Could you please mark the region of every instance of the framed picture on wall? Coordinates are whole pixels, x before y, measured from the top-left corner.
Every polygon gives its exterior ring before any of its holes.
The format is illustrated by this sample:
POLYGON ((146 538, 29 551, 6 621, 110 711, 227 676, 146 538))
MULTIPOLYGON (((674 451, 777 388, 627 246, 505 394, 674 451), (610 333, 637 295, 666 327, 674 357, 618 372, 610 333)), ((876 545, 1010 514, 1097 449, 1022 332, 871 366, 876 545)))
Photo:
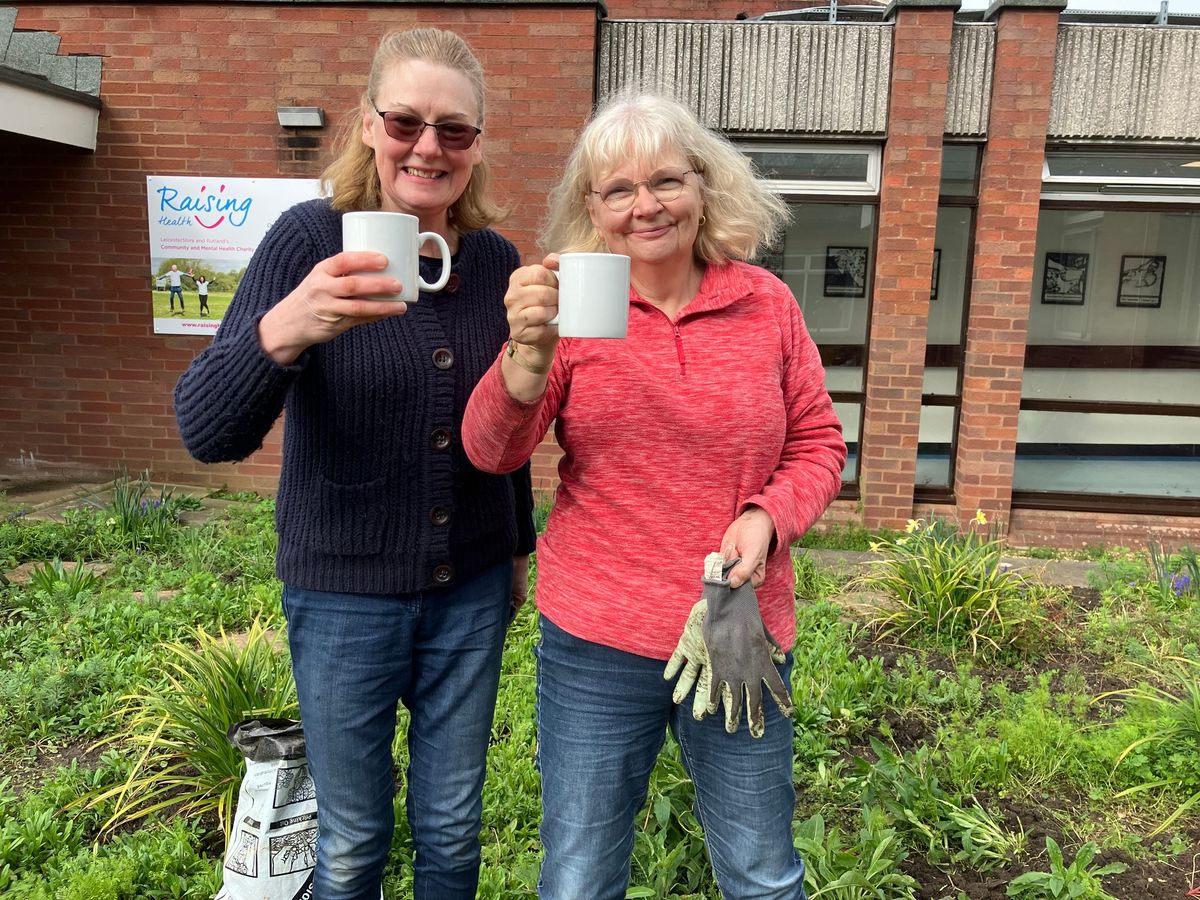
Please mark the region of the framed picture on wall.
POLYGON ((866 294, 868 247, 833 247, 826 247, 826 258, 824 278, 824 297, 836 297, 863 298, 866 294))
POLYGON ((1120 280, 1116 305, 1120 307, 1142 307, 1157 308, 1161 306, 1163 284, 1166 260, 1166 256, 1140 256, 1126 255, 1121 258, 1120 280))
POLYGON ((1042 304, 1084 305, 1087 274, 1089 263, 1089 253, 1046 252, 1041 299, 1042 304))
POLYGON ((761 255, 757 262, 760 266, 773 274, 781 280, 784 280, 784 255, 782 247, 773 247, 761 255))
POLYGON ((938 292, 940 268, 940 257, 941 253, 940 249, 936 248, 933 251, 932 276, 930 294, 930 301, 936 300, 938 296, 938 292))

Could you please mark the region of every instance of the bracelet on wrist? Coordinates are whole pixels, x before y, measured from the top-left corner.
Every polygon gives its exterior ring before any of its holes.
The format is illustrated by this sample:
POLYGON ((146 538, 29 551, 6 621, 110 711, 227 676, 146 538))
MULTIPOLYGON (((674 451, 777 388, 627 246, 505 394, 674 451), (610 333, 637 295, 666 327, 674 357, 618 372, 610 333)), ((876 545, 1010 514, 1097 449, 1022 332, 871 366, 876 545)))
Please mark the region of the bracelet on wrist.
POLYGON ((540 375, 544 375, 549 372, 552 364, 547 364, 543 366, 538 366, 532 363, 522 354, 517 351, 517 342, 510 338, 507 344, 506 355, 511 360, 517 365, 531 374, 540 375))

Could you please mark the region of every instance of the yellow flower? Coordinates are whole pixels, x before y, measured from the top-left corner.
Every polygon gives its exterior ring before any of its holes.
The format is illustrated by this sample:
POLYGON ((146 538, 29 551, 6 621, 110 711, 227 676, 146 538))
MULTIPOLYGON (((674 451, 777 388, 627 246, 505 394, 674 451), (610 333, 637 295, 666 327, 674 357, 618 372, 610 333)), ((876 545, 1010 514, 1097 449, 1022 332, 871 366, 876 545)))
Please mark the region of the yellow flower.
POLYGON ((869 543, 869 549, 876 552, 882 549, 883 545, 879 542, 873 541, 869 543))
POLYGON ((983 525, 987 525, 987 519, 985 515, 982 510, 977 510, 977 511, 973 521, 977 524, 983 525))
POLYGON ((913 519, 909 519, 905 527, 905 531, 908 533, 912 533, 919 529, 921 524, 919 520, 913 519))

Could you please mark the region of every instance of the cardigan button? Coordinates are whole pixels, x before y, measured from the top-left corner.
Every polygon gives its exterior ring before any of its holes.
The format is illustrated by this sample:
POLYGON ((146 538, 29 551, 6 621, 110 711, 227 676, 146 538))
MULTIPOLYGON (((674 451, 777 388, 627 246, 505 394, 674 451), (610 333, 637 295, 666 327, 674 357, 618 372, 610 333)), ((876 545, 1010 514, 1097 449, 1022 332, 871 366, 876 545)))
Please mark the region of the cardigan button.
POLYGON ((450 512, 446 507, 438 505, 433 507, 430 511, 430 520, 436 526, 444 526, 450 521, 450 512))
POLYGON ((433 579, 438 585, 443 585, 449 582, 453 576, 453 571, 450 565, 443 564, 436 567, 433 572, 433 579))
POLYGON ((436 450, 444 450, 448 448, 450 444, 451 438, 449 430, 445 428, 435 428, 431 434, 431 446, 436 450))
POLYGON ((444 291, 449 294, 453 294, 457 292, 461 283, 461 277, 456 273, 451 273, 444 288, 444 291))
POLYGON ((432 357, 435 367, 441 370, 446 370, 452 367, 454 360, 454 356, 451 350, 444 348, 438 348, 433 352, 432 357))

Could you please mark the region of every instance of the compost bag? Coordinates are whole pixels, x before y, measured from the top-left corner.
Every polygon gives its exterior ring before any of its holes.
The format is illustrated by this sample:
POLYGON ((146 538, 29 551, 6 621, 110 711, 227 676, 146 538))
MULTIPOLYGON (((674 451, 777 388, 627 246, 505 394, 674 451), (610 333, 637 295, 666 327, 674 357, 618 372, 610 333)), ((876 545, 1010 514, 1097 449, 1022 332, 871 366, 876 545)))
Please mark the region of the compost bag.
POLYGON ((317 809, 314 787, 308 771, 302 725, 296 720, 263 718, 243 721, 231 726, 228 735, 231 742, 245 757, 246 772, 239 791, 237 809, 223 865, 223 885, 214 900, 310 900, 316 856, 317 832, 317 809))

